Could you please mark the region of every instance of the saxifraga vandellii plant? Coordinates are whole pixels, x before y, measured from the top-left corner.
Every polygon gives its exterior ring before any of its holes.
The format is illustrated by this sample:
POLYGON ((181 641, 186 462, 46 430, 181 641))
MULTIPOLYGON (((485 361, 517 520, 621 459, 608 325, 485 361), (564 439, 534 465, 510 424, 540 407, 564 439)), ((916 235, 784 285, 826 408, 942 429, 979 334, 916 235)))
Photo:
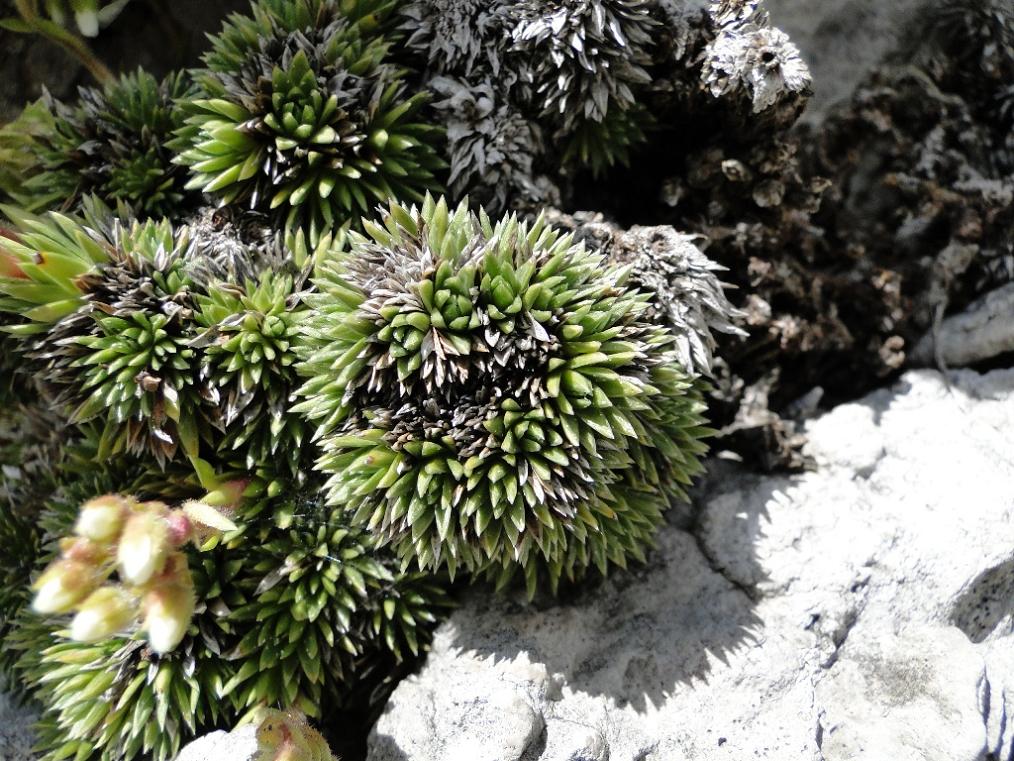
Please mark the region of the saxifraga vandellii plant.
POLYGON ((45 531, 46 557, 53 561, 37 578, 35 608, 47 613, 23 612, 4 646, 17 652, 18 680, 44 709, 36 730, 38 748, 45 759, 82 758, 124 761, 142 756, 163 761, 174 758, 183 743, 201 731, 236 721, 239 713, 217 690, 233 674, 233 665, 220 657, 229 631, 221 619, 228 600, 230 564, 219 548, 183 556, 178 540, 210 538, 204 528, 194 529, 209 514, 206 508, 190 509, 197 523, 183 510, 170 511, 159 502, 149 503, 150 511, 133 499, 111 496, 80 502, 77 495, 102 493, 111 483, 135 487, 144 493, 191 494, 223 506, 236 498, 242 483, 222 482, 212 492, 177 481, 178 473, 164 473, 111 457, 89 467, 75 479, 72 466, 50 500, 40 525, 45 531), (103 584, 103 568, 115 563, 124 585, 142 582, 140 587, 103 584), (149 640, 131 633, 141 613, 140 626, 153 638, 149 640), (70 623, 60 613, 70 608, 79 611, 70 623), (76 536, 55 541, 71 531, 76 536), (177 581, 165 584, 167 574, 177 581))
POLYGON ((260 711, 254 718, 257 722, 256 738, 258 753, 255 761, 339 761, 331 752, 323 736, 309 725, 305 715, 297 711, 269 710, 260 711))
POLYGON ((352 234, 349 255, 323 260, 304 323, 301 401, 296 408, 317 424, 323 451, 317 466, 329 475, 327 499, 391 547, 402 562, 426 569, 485 571, 505 582, 520 567, 533 594, 542 567, 554 589, 561 578, 576 579, 592 565, 604 574, 610 561, 623 567, 629 557, 642 558, 670 497, 678 497, 700 468, 699 456, 706 450, 702 400, 696 381, 677 363, 672 333, 641 318, 650 297, 624 284, 625 272, 538 221, 528 225, 511 216, 494 225, 485 215, 473 216, 463 202, 453 213, 444 202, 428 198, 420 209, 392 203, 381 224, 365 223, 367 235, 352 234))
POLYGON ((224 203, 241 203, 262 211, 275 210, 285 226, 303 225, 314 242, 326 231, 357 221, 373 204, 391 198, 417 199, 438 184, 434 173, 444 166, 435 149, 441 130, 420 120, 417 113, 428 95, 409 91, 403 70, 390 61, 389 42, 380 26, 394 4, 385 0, 257 0, 250 16, 232 15, 219 34, 211 39, 212 50, 204 57, 206 68, 195 74, 198 90, 186 105, 190 115, 179 135, 177 161, 191 168, 189 187, 213 194, 224 203))
POLYGON ((295 340, 301 311, 297 308, 301 298, 299 286, 304 278, 267 270, 256 280, 249 279, 241 284, 224 281, 211 283, 207 295, 198 295, 196 320, 205 330, 189 345, 203 349, 202 373, 216 390, 222 405, 222 421, 227 435, 219 448, 226 454, 239 453, 247 470, 278 459, 287 460, 292 474, 300 470, 304 439, 304 426, 301 417, 289 413, 289 397, 297 386, 295 340))
POLYGON ((230 725, 246 712, 262 706, 299 709, 317 718, 355 686, 360 670, 382 650, 407 655, 424 644, 434 621, 448 606, 445 590, 431 579, 396 572, 393 561, 375 553, 368 535, 343 523, 336 510, 323 508, 318 498, 261 497, 235 513, 240 529, 215 550, 190 557, 196 595, 196 615, 180 647, 161 655, 138 641, 118 635, 96 643, 76 642, 56 627, 34 632, 30 623, 26 628, 33 644, 50 638, 39 659, 27 659, 27 678, 49 710, 43 720, 41 738, 54 757, 65 747, 111 761, 149 755, 158 761, 173 759, 182 741, 216 726, 230 725))
POLYGON ((651 30, 656 23, 649 14, 650 4, 643 0, 521 0, 506 11, 514 23, 512 34, 515 54, 522 54, 527 65, 522 70, 532 90, 529 97, 541 107, 541 116, 556 128, 556 136, 569 142, 563 159, 599 172, 615 163, 625 163, 631 147, 644 140, 643 129, 650 121, 647 111, 637 103, 635 91, 652 81, 644 66, 650 63, 651 30))
POLYGON ((110 202, 125 202, 137 215, 179 217, 197 195, 185 190, 187 171, 172 162, 173 154, 167 144, 183 123, 183 115, 175 103, 189 92, 189 79, 182 73, 171 73, 161 82, 142 70, 122 76, 103 88, 81 88, 79 101, 71 106, 46 95, 41 101, 27 106, 20 118, 0 131, 0 151, 12 157, 15 169, 0 187, 20 205, 30 211, 53 208, 76 209, 84 197, 93 193, 110 202))
POLYGON ((200 379, 198 353, 187 344, 192 337, 195 285, 192 265, 197 263, 196 245, 185 227, 176 232, 168 222, 122 222, 97 205, 82 220, 53 213, 38 217, 10 208, 3 209, 19 230, 0 242, 5 274, 0 279, 0 310, 17 316, 21 323, 5 328, 28 342, 27 356, 36 366, 37 375, 59 405, 66 405, 75 424, 101 417, 105 425, 99 457, 117 453, 151 454, 160 464, 174 457, 180 445, 188 455, 197 456, 200 436, 210 426, 218 426, 216 390, 200 379))
POLYGON ((14 399, 6 400, 0 414, 0 545, 4 548, 0 556, 0 684, 11 690, 18 685, 13 673, 18 654, 11 648, 2 646, 15 627, 18 618, 30 599, 31 575, 40 556, 43 536, 40 520, 45 502, 55 487, 60 464, 67 452, 61 447, 60 426, 55 416, 36 400, 14 399))
POLYGON ((0 310, 12 315, 5 329, 19 340, 36 378, 59 408, 66 408, 74 424, 98 419, 105 427, 97 457, 124 452, 137 456, 150 455, 162 466, 181 452, 190 457, 201 456, 201 445, 238 457, 247 469, 277 455, 288 459, 296 470, 302 443, 302 424, 297 416, 281 414, 295 385, 291 341, 299 314, 304 270, 333 242, 327 234, 313 250, 302 235, 290 235, 266 247, 241 247, 235 257, 208 250, 190 228, 165 221, 123 221, 94 199, 88 199, 83 219, 52 213, 39 217, 9 207, 6 212, 16 227, 0 239, 0 310))
POLYGON ((227 656, 238 669, 222 690, 245 709, 263 704, 295 707, 316 718, 329 707, 340 706, 366 664, 383 651, 399 659, 419 654, 439 616, 451 606, 440 580, 412 572, 400 572, 392 555, 378 550, 371 534, 351 525, 340 509, 323 504, 318 481, 302 488, 289 485, 282 494, 249 499, 236 516, 242 532, 230 538, 228 551, 244 559, 233 585, 244 594, 245 603, 233 609, 229 619, 234 627, 245 632, 227 656))
POLYGON ((233 725, 242 714, 262 706, 301 709, 317 717, 353 692, 361 697, 360 683, 376 661, 419 654, 439 616, 450 606, 440 579, 413 572, 400 572, 392 555, 377 550, 370 535, 348 525, 338 509, 323 507, 319 485, 293 485, 284 466, 279 477, 249 481, 215 477, 198 468, 204 488, 178 483, 175 471, 107 473, 83 490, 77 482, 57 499, 46 522, 50 538, 75 533, 47 555, 54 560, 35 584, 44 609, 77 610, 73 622, 22 614, 8 642, 18 653, 19 681, 47 708, 38 728, 40 747, 53 759, 74 755, 118 761, 144 757, 168 761, 189 738, 216 727, 233 725), (180 541, 180 518, 209 525, 201 503, 235 505, 228 512, 237 525, 209 550, 186 552, 190 578, 183 595, 154 610, 145 604, 151 583, 136 576, 153 565, 144 558, 142 535, 161 536, 169 551, 149 553, 156 559, 164 556, 163 572, 179 577, 180 541), (125 556, 127 592, 140 591, 140 606, 117 604, 124 595, 117 585, 94 588, 93 573, 68 577, 66 563, 92 563, 95 552, 82 552, 77 543, 101 545, 115 535, 113 557, 125 556), (183 509, 169 511, 156 501, 150 510, 126 509, 138 501, 117 497, 90 499, 78 510, 73 494, 103 491, 111 478, 145 494, 183 494, 183 509), (150 642, 129 634, 131 626, 147 631, 150 642), (119 551, 129 537, 132 552, 119 551), (193 613, 185 632, 179 626, 193 613), (153 614, 168 623, 152 623, 153 614))

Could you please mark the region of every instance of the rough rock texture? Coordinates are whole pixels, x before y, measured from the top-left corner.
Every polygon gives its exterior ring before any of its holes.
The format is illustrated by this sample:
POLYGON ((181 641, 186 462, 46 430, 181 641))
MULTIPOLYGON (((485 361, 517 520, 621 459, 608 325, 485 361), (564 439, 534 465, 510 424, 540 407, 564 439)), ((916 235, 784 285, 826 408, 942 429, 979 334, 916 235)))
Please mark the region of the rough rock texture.
POLYGON ((952 759, 979 759, 985 747, 983 717, 977 700, 984 674, 984 660, 960 629, 930 626, 913 628, 895 636, 856 636, 824 679, 817 686, 816 699, 823 711, 820 717, 823 756, 844 759, 863 757, 910 761, 938 758, 944 749, 952 759))
POLYGON ((1014 419, 1014 369, 982 375, 963 370, 945 378, 935 371, 908 372, 896 386, 837 409, 806 425, 815 471, 781 478, 749 474, 733 463, 715 461, 708 482, 701 487, 689 529, 666 528, 650 565, 621 575, 575 599, 541 610, 475 593, 439 632, 425 668, 399 686, 370 738, 370 761, 469 757, 491 761, 757 759, 871 759, 953 761, 1014 758, 1008 715, 1014 707, 1014 542, 1012 538, 1014 464, 1009 431, 1014 419))
POLYGON ((4 761, 31 761, 34 757, 31 750, 34 741, 34 737, 31 728, 36 718, 35 713, 29 708, 20 705, 10 696, 0 692, 0 758, 4 761))
POLYGON ((257 755, 256 724, 249 724, 230 732, 218 731, 210 733, 188 744, 177 757, 175 761, 248 761, 257 755))
POLYGON ((804 122, 820 122, 829 106, 849 97, 855 87, 882 58, 897 46, 901 33, 921 7, 927 5, 929 0, 776 0, 766 0, 765 4, 775 25, 785 31, 799 47, 815 81, 814 93, 803 116, 804 122))
POLYGON ((919 341, 913 353, 913 361, 929 365, 935 359, 947 366, 965 366, 1006 353, 1014 351, 1014 282, 987 294, 971 305, 963 312, 945 319, 938 330, 930 332, 919 341))

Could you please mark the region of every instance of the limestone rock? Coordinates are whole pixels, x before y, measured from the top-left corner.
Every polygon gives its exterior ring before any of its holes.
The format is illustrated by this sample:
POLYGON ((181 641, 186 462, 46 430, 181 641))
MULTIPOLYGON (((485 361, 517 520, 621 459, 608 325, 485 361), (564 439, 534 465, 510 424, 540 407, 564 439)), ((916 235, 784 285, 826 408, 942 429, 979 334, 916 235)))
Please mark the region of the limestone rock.
POLYGON ((817 701, 824 709, 820 717, 821 749, 826 761, 866 758, 899 761, 946 761, 979 759, 986 744, 986 728, 977 698, 985 673, 984 659, 960 630, 952 627, 925 627, 896 636, 858 636, 855 631, 834 666, 817 687, 817 701))
POLYGON ((177 757, 175 761, 250 761, 257 755, 256 725, 248 724, 230 732, 218 731, 210 733, 186 745, 177 757))
POLYGON ((4 761, 32 761, 34 755, 31 750, 34 743, 32 727, 37 715, 31 709, 20 705, 10 696, 0 692, 0 758, 4 761))
POLYGON ((916 346, 913 353, 913 362, 919 364, 931 364, 937 359, 945 366, 967 366, 1014 350, 1014 282, 988 293, 968 307, 964 312, 945 318, 937 331, 930 331, 916 346))
POLYGON ((545 609, 475 590, 437 635, 426 666, 399 686, 370 738, 370 761, 407 761, 456 757, 459 747, 490 761, 597 759, 631 761, 921 759, 956 761, 1014 758, 1008 706, 1014 693, 1014 533, 1014 466, 1010 432, 1014 419, 1014 370, 987 373, 911 371, 895 386, 838 408, 806 425, 814 471, 777 478, 750 473, 734 463, 715 461, 696 499, 691 529, 666 528, 649 563, 545 609))

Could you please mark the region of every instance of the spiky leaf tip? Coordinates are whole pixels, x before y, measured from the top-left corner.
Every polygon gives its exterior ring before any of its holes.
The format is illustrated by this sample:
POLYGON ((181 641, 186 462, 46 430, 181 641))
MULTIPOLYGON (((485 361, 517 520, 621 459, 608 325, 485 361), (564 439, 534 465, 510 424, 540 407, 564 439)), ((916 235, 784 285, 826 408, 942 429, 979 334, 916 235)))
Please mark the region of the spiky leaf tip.
POLYGON ((552 582, 639 556, 661 518, 662 508, 701 468, 704 407, 694 381, 676 360, 674 335, 643 318, 649 297, 625 285, 625 273, 538 221, 530 225, 510 216, 497 223, 429 197, 421 208, 392 204, 379 224, 366 223, 367 235, 352 234, 350 254, 323 262, 303 330, 301 373, 307 377, 297 409, 317 424, 323 451, 317 467, 330 475, 327 498, 394 550, 403 563, 450 570, 545 566, 552 582))

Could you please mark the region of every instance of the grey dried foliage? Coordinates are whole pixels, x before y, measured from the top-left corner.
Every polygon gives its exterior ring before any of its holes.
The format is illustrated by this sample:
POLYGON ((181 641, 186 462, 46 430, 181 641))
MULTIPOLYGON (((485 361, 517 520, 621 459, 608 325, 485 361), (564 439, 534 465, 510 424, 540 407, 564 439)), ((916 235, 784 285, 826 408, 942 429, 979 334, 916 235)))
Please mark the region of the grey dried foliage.
POLYGON ((822 392, 819 387, 802 397, 781 414, 771 411, 770 393, 779 385, 781 370, 775 366, 765 375, 740 391, 740 400, 733 420, 720 429, 721 446, 735 452, 746 461, 764 471, 784 470, 797 471, 812 466, 814 461, 803 451, 807 440, 802 428, 801 419, 812 415, 821 401, 822 392))
MULTIPOLYGON (((688 153, 684 166, 665 187, 676 228, 705 234, 712 242, 708 254, 730 268, 729 278, 743 289, 749 339, 723 338, 712 401, 712 421, 723 429, 723 444, 743 453, 759 453, 761 467, 802 467, 793 415, 800 402, 821 396, 833 404, 873 387, 903 367, 916 340, 946 315, 961 309, 978 295, 1014 280, 1014 167, 1012 145, 1014 58, 1012 12, 1000 4, 953 0, 939 5, 911 30, 911 39, 859 87, 851 101, 830 116, 818 134, 788 130, 798 111, 791 98, 775 105, 762 118, 739 130, 739 146, 716 143, 688 153)), ((733 131, 740 114, 719 110, 713 117, 733 131)))
MULTIPOLYGON (((709 6, 705 0, 500 0, 488 4, 467 0, 414 0, 401 11, 409 49, 420 59, 424 85, 435 92, 434 116, 447 126, 451 190, 460 197, 468 193, 495 214, 507 208, 530 210, 541 204, 570 203, 580 193, 581 171, 589 169, 597 176, 633 160, 635 169, 649 137, 672 157, 692 156, 710 145, 733 130, 744 138, 736 141, 751 148, 763 134, 775 145, 782 136, 768 132, 784 130, 796 120, 809 88, 809 73, 786 35, 772 27, 757 3, 725 2, 709 6)), ((769 168, 760 170, 755 195, 760 204, 776 205, 786 193, 769 168)))
POLYGON ((754 114, 766 111, 784 100, 795 98, 807 92, 811 84, 810 74, 797 48, 781 30, 768 26, 766 14, 759 14, 754 11, 744 16, 733 14, 718 17, 721 32, 705 49, 703 67, 704 84, 714 97, 736 95, 748 97, 754 114))
POLYGON ((676 337, 676 348, 681 365, 691 373, 708 375, 712 373, 716 343, 714 334, 747 335, 737 324, 746 314, 731 303, 725 294, 719 275, 726 268, 709 259, 701 248, 707 241, 701 236, 681 233, 669 226, 634 226, 627 231, 608 221, 599 213, 579 212, 569 215, 553 210, 546 215, 551 223, 574 233, 575 239, 604 254, 609 261, 629 268, 629 282, 653 297, 645 316, 670 327, 676 337))
POLYGON ((558 190, 548 178, 539 175, 535 167, 546 151, 543 130, 512 103, 500 84, 491 76, 474 83, 446 76, 438 76, 429 81, 429 85, 440 97, 432 106, 446 126, 451 168, 448 183, 453 194, 460 197, 470 193, 474 201, 489 208, 530 207, 558 201, 558 190))
POLYGON ((277 230, 273 228, 267 215, 234 206, 202 206, 184 221, 192 233, 192 237, 201 244, 197 255, 190 265, 205 282, 213 278, 225 278, 238 283, 256 279, 264 270, 283 271, 291 267, 291 255, 286 250, 277 230))
POLYGON ((674 61, 683 61, 689 53, 700 49, 702 45, 697 42, 703 38, 709 3, 705 0, 657 0, 657 14, 661 23, 656 30, 656 46, 666 51, 664 58, 674 61))
POLYGON ((435 93, 430 107, 447 132, 448 187, 458 198, 468 195, 495 215, 509 208, 534 208, 559 196, 556 185, 534 168, 545 160, 544 130, 523 105, 518 89, 521 83, 530 79, 523 61, 510 53, 512 38, 509 13, 512 2, 499 0, 415 0, 402 9, 404 31, 409 35, 405 45, 422 59, 425 72, 422 84, 435 93))
POLYGON ((498 0, 415 0, 406 4, 401 12, 405 18, 402 26, 409 34, 405 45, 423 57, 431 71, 437 74, 471 72, 487 69, 492 75, 500 74, 503 53, 511 36, 505 32, 503 8, 509 4, 498 0))
POLYGON ((532 87, 532 97, 541 105, 542 113, 558 124, 562 134, 572 132, 585 120, 603 122, 610 109, 627 110, 635 104, 635 89, 652 81, 645 67, 650 61, 651 34, 655 23, 649 13, 649 4, 643 0, 522 0, 511 7, 508 13, 514 23, 512 31, 515 52, 526 54, 529 66, 524 70, 532 87))

